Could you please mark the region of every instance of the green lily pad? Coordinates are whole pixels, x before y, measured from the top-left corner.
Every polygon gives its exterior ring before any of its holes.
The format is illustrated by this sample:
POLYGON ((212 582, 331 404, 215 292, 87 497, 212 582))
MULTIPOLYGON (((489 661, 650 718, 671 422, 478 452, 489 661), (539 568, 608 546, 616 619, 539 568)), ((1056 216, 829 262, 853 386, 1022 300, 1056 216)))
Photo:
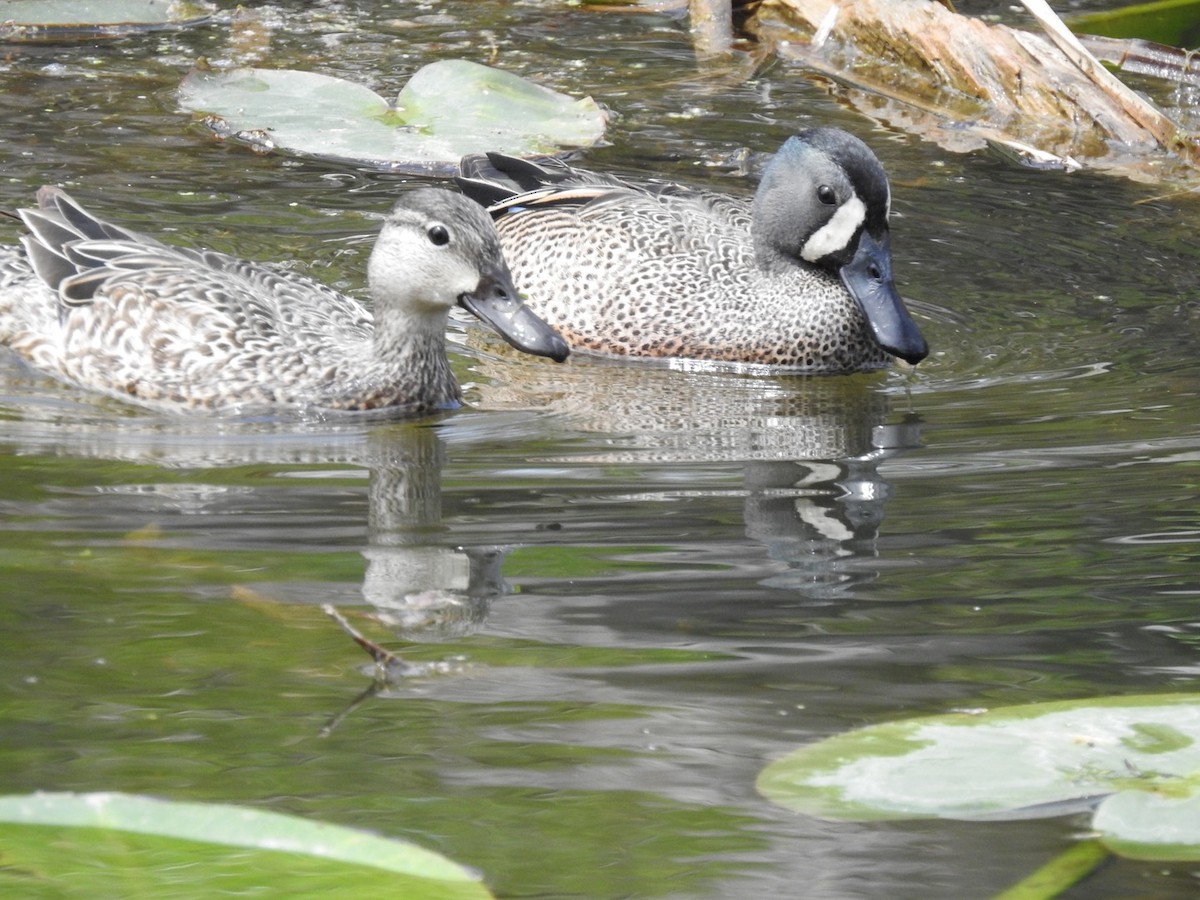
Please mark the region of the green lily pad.
MULTIPOLYGON (((1111 794, 1171 790, 1176 798, 1190 797, 1198 782, 1193 773, 1200 773, 1200 694, 1115 697, 1002 708, 976 715, 964 713, 886 723, 839 735, 798 750, 768 766, 757 779, 760 792, 777 803, 819 817, 846 820, 875 820, 909 818, 1020 818, 1055 815, 1084 808, 1111 794)), ((1200 818, 1187 841, 1200 846, 1200 818)))
POLYGON ((1143 791, 1124 791, 1109 798, 1097 809, 1092 825, 1102 843, 1119 855, 1137 859, 1159 861, 1200 861, 1200 787, 1192 783, 1190 792, 1176 797, 1173 792, 1143 791))
POLYGON ((258 893, 268 887, 275 896, 312 896, 322 884, 348 895, 386 895, 419 898, 486 898, 492 896, 469 870, 437 854, 414 845, 349 828, 266 811, 222 804, 178 803, 119 793, 37 793, 0 797, 0 841, 5 863, 0 869, 0 894, 5 885, 64 890, 66 896, 204 896, 258 893))
POLYGON ((1115 38, 1138 38, 1172 46, 1191 48, 1200 43, 1200 0, 1156 0, 1152 2, 1071 17, 1067 20, 1072 30, 1081 34, 1089 34, 1115 38))
POLYGON ((591 98, 576 100, 512 74, 464 60, 444 60, 427 65, 414 74, 392 105, 365 86, 312 72, 250 68, 192 71, 181 84, 178 97, 184 109, 204 115, 206 124, 222 137, 231 137, 259 148, 379 166, 410 173, 450 173, 464 154, 493 150, 520 156, 550 154, 595 143, 603 134, 607 117, 591 98))
POLYGON ((46 41, 92 37, 114 37, 133 32, 183 27, 204 22, 216 11, 211 3, 196 0, 190 3, 183 0, 8 0, 0 5, 0 39, 19 42, 46 41))

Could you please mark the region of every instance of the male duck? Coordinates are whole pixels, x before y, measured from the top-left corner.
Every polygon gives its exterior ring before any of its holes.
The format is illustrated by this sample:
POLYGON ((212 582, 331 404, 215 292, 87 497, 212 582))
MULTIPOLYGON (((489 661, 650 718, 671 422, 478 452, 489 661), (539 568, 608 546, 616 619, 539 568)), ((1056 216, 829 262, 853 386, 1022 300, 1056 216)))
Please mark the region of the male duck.
POLYGON ((413 414, 459 405, 462 395, 446 356, 445 329, 450 308, 458 304, 492 326, 518 349, 562 361, 570 351, 561 338, 519 301, 493 224, 477 204, 449 191, 427 188, 405 192, 385 220, 367 265, 374 315, 352 298, 282 266, 252 262, 216 252, 171 247, 93 216, 58 188, 44 187, 38 193, 39 208, 18 211, 28 231, 18 246, 0 247, 0 340, 35 367, 80 386, 161 409, 245 410, 286 406, 353 410, 388 407, 413 414))
POLYGON ((463 158, 458 181, 464 192, 489 208, 500 232, 505 253, 528 304, 577 348, 614 355, 684 358, 767 364, 804 372, 841 373, 881 367, 895 356, 915 364, 928 355, 927 345, 893 285, 888 227, 890 189, 880 162, 862 141, 839 129, 815 128, 788 139, 767 167, 752 202, 670 184, 636 187, 547 158, 537 165, 498 154, 463 158))

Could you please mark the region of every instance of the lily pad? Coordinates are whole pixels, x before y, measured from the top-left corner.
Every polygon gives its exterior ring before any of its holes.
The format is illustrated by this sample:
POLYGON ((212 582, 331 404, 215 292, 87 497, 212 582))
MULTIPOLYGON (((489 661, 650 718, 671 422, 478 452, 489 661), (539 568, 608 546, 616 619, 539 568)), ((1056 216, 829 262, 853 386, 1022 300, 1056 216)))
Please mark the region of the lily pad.
POLYGON ((1200 42, 1200 0, 1156 0, 1152 2, 1075 16, 1067 19, 1071 29, 1077 33, 1098 35, 1115 38, 1139 38, 1167 45, 1192 48, 1200 42))
POLYGON ((257 894, 267 887, 276 896, 313 895, 321 885, 348 895, 387 895, 420 898, 486 898, 492 896, 469 870, 437 854, 414 845, 349 828, 271 812, 221 804, 174 802, 118 793, 39 793, 0 797, 0 843, 4 848, 5 865, 0 870, 0 894, 16 880, 25 888, 61 889, 69 896, 210 896, 220 893, 257 894))
MULTIPOLYGON (((886 723, 839 735, 798 750, 765 768, 757 781, 760 792, 777 803, 819 817, 843 820, 876 820, 910 818, 1019 818, 1058 815, 1103 802, 1099 809, 1126 793, 1167 793, 1175 800, 1191 802, 1200 791, 1200 694, 1115 697, 1002 708, 979 714, 963 713, 886 723)), ((1167 843, 1200 847, 1200 815, 1195 815, 1190 828, 1171 833, 1167 843)), ((1123 840, 1159 840, 1144 832, 1138 839, 1126 830, 1123 840)))
POLYGON ((205 115, 205 123, 221 136, 237 139, 259 148, 372 165, 418 174, 451 172, 464 154, 493 150, 520 156, 548 154, 593 144, 602 137, 607 117, 591 98, 577 100, 507 72, 463 60, 446 60, 428 64, 413 75, 393 105, 367 87, 333 77, 305 71, 243 68, 216 71, 195 69, 184 80, 179 91, 180 104, 187 110, 205 115))
POLYGON ((187 2, 183 0, 8 0, 0 6, 0 40, 25 42, 102 37, 114 37, 135 32, 183 27, 200 23, 209 19, 215 11, 214 5, 202 0, 187 2))
POLYGON ((1193 783, 1183 796, 1174 796, 1172 792, 1146 791, 1124 791, 1109 798, 1097 809, 1092 825, 1102 843, 1118 855, 1138 859, 1160 861, 1200 861, 1200 786, 1193 783))

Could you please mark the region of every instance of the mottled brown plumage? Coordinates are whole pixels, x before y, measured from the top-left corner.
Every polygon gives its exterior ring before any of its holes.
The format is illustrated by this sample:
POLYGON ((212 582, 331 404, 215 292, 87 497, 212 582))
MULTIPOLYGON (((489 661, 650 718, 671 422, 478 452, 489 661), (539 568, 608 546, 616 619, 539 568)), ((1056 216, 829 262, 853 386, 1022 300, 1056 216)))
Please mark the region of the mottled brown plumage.
POLYGON ((449 310, 457 303, 489 323, 521 350, 562 360, 568 349, 553 331, 521 304, 502 256, 494 226, 476 204, 445 190, 421 189, 405 193, 386 218, 367 267, 374 314, 353 299, 290 269, 213 252, 172 247, 94 217, 58 188, 42 188, 38 208, 19 211, 27 230, 19 246, 0 247, 0 340, 35 367, 82 387, 161 409, 249 411, 280 406, 340 409, 392 408, 415 414, 458 405, 462 395, 446 358, 445 331, 449 310))

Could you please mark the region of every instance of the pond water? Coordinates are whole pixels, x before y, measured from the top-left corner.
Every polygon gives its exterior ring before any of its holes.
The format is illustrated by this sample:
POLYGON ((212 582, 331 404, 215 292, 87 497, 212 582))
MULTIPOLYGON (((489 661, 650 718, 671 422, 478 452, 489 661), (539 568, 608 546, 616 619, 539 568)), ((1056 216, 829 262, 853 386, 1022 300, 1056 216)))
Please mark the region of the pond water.
MULTIPOLYGON (((893 179, 896 276, 934 351, 916 372, 805 379, 520 358, 460 328, 453 356, 471 405, 432 422, 174 419, 94 398, 0 358, 0 709, 0 793, 115 790, 274 809, 405 837, 479 870, 498 897, 987 897, 1019 880, 1077 839, 1085 817, 1016 822, 827 823, 777 808, 754 792, 763 765, 800 745, 866 724, 960 709, 1116 694, 1194 691, 1200 682, 1200 242, 1197 198, 1098 175, 1027 172, 987 152, 958 156, 863 118, 797 69, 779 63, 747 80, 697 67, 680 23, 645 13, 606 14, 550 2, 361 3, 261 5, 262 30, 212 26, 101 43, 9 46, 0 62, 0 206, 26 203, 40 183, 58 183, 127 226, 256 258, 287 259, 335 286, 359 292, 376 219, 409 178, 220 144, 176 108, 172 92, 195 58, 311 68, 394 94, 420 63, 454 56, 494 63, 611 108, 610 143, 586 154, 589 166, 745 191, 751 186, 718 164, 744 147, 768 152, 804 125, 835 122, 871 142, 893 179), (413 674, 372 694, 370 661, 320 609, 329 603, 414 666, 413 674)), ((1200 887, 1197 866, 1114 860, 1066 897, 1191 897, 1200 887)))

